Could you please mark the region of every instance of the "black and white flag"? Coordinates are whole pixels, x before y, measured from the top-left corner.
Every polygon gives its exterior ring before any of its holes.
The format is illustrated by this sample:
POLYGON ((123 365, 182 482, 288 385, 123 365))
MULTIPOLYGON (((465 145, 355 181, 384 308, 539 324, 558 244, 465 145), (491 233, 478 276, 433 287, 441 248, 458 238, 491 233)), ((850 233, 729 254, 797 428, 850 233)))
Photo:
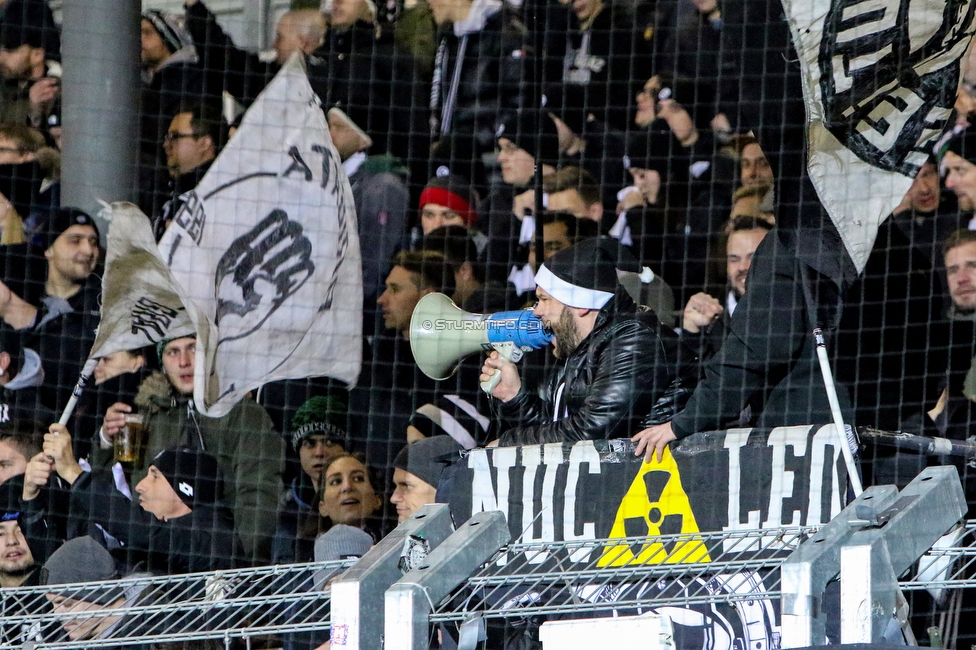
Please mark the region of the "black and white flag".
POLYGON ((105 271, 103 276, 101 317, 96 338, 90 357, 94 359, 122 350, 133 350, 169 339, 192 335, 195 330, 193 318, 186 308, 189 303, 180 286, 169 272, 156 244, 149 219, 134 204, 119 202, 109 206, 101 213, 110 224, 107 237, 105 271))
POLYGON ((362 275, 355 209, 348 179, 332 144, 324 114, 306 76, 301 59, 296 55, 286 64, 246 113, 239 129, 193 192, 182 195, 186 201, 160 243, 160 250, 175 278, 199 312, 194 400, 200 412, 216 418, 226 413, 249 391, 265 383, 282 379, 326 375, 353 385, 361 368, 362 275))
POLYGON ((960 60, 968 48, 974 30, 974 0, 782 0, 800 61, 808 128, 808 172, 821 201, 833 221, 858 272, 862 271, 871 252, 879 225, 900 202, 949 121, 960 76, 960 60))

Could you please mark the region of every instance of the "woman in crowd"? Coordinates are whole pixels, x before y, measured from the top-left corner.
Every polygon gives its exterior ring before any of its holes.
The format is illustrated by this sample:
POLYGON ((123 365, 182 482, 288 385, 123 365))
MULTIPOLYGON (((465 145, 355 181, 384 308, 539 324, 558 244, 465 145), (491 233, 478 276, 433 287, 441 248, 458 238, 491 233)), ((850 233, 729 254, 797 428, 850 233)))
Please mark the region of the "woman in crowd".
POLYGON ((313 560, 315 539, 335 525, 342 524, 365 530, 376 541, 383 537, 378 514, 383 504, 382 498, 375 489, 376 482, 360 457, 352 454, 343 454, 331 460, 322 475, 312 515, 300 526, 296 546, 296 562, 308 562, 313 560))
POLYGON ((382 497, 376 493, 373 480, 368 469, 361 459, 354 455, 348 454, 334 458, 323 475, 322 496, 317 508, 320 516, 328 522, 326 529, 336 524, 343 524, 366 530, 377 540, 378 522, 373 519, 373 515, 379 511, 383 503, 382 497))

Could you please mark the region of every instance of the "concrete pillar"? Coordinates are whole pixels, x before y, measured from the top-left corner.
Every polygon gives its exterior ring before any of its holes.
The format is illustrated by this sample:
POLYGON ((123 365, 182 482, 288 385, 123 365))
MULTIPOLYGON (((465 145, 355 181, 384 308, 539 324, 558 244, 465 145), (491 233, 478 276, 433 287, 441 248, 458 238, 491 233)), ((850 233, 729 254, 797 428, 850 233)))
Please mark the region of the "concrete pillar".
POLYGON ((100 210, 99 201, 136 200, 140 93, 140 2, 113 0, 72 0, 63 4, 62 58, 65 63, 62 82, 63 150, 62 204, 79 207, 93 215, 100 210))
POLYGON ((273 40, 271 35, 274 29, 270 27, 271 15, 271 5, 270 0, 252 0, 243 4, 242 11, 244 27, 243 31, 244 39, 241 46, 255 48, 261 50, 269 48, 273 40))

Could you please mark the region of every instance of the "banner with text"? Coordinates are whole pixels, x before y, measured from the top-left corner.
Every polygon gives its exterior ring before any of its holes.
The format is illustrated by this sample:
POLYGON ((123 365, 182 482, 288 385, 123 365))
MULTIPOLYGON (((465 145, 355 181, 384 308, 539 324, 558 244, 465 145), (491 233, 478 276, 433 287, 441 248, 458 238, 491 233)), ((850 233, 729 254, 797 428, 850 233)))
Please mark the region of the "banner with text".
MULTIPOLYGON (((709 561, 709 556, 737 550, 734 536, 724 541, 694 540, 695 533, 770 530, 770 540, 762 540, 765 553, 790 552, 775 542, 776 531, 784 527, 815 526, 826 523, 841 511, 847 487, 847 473, 832 425, 780 427, 772 430, 742 429, 696 434, 671 447, 660 462, 634 457, 630 440, 590 441, 472 450, 441 486, 448 498, 455 521, 461 523, 478 511, 501 510, 506 514, 513 541, 521 543, 647 537, 640 545, 605 545, 599 566, 709 561), (655 539, 656 535, 688 535, 689 539, 666 546, 655 539)), ((573 553, 569 560, 576 564, 591 561, 592 547, 573 553)), ((529 563, 544 563, 549 554, 538 554, 529 563)))
POLYGON ((969 47, 976 23, 976 4, 971 0, 871 0, 784 0, 783 5, 801 68, 807 119, 809 175, 858 272, 863 271, 881 223, 904 198, 920 168, 930 159, 934 146, 952 119, 963 59, 969 47))

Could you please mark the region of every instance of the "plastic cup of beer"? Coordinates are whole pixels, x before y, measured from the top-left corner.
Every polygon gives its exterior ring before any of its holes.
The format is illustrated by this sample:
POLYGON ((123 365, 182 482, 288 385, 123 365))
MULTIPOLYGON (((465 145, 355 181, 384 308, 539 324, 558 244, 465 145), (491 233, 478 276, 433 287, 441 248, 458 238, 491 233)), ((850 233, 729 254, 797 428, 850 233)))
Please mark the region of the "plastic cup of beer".
POLYGON ((117 462, 134 463, 139 457, 143 444, 143 414, 129 413, 125 415, 125 424, 117 433, 114 440, 114 457, 117 462))

